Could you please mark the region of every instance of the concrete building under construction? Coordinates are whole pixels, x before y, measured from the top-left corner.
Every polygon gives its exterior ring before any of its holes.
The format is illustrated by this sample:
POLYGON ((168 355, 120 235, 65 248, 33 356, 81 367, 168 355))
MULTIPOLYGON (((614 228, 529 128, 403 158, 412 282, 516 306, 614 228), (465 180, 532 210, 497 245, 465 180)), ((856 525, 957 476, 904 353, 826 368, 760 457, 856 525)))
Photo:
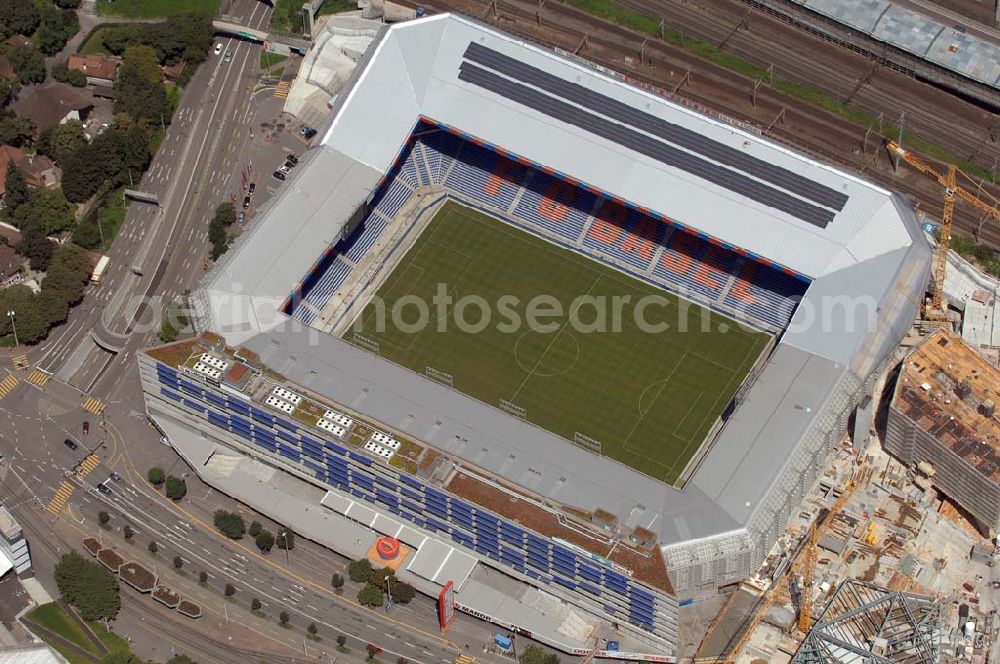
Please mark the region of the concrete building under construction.
POLYGON ((975 351, 950 333, 940 330, 914 349, 903 363, 890 407, 886 443, 887 450, 920 472, 924 481, 931 483, 970 514, 984 533, 996 533, 1000 528, 1000 423, 996 416, 996 403, 1000 396, 1000 372, 975 351))

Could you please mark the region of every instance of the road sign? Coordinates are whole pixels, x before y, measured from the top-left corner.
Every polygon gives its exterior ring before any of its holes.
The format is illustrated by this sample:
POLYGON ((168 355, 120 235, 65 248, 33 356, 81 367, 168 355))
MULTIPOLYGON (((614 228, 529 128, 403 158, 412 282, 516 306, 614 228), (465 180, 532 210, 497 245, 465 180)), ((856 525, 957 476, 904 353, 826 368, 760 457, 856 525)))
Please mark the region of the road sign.
POLYGON ((438 603, 439 621, 441 632, 445 633, 453 620, 455 616, 454 590, 452 581, 449 581, 444 587, 440 593, 438 599, 438 603))

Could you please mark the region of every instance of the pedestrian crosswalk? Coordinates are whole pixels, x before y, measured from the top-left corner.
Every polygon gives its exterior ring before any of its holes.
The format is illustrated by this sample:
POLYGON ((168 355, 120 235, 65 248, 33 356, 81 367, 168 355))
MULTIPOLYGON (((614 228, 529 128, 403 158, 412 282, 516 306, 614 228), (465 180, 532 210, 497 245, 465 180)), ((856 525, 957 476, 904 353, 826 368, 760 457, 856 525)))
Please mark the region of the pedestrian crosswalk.
POLYGON ((41 370, 34 370, 29 373, 26 379, 29 382, 39 387, 44 387, 51 375, 41 370))
POLYGON ((27 355, 22 355, 11 358, 12 363, 15 369, 20 370, 27 369, 30 365, 30 361, 27 355))
POLYGON ((475 657, 469 656, 464 654, 460 654, 454 662, 454 664, 474 664, 476 660, 475 657))
POLYGON ((5 398, 20 382, 18 378, 12 374, 8 374, 0 383, 0 399, 5 398))
POLYGON ((54 516, 58 516, 61 512, 72 495, 74 491, 74 486, 70 483, 66 481, 62 481, 57 489, 56 493, 50 501, 47 507, 47 511, 54 516))
POLYGON ((100 464, 99 458, 95 454, 90 454, 82 460, 77 469, 77 475, 82 480, 100 464))
POLYGON ((98 415, 102 413, 107 408, 105 404, 96 398, 90 397, 85 400, 82 405, 83 409, 98 415))
POLYGON ((289 81, 279 81, 275 87, 275 89, 273 93, 273 97, 283 99, 288 97, 290 85, 289 81))

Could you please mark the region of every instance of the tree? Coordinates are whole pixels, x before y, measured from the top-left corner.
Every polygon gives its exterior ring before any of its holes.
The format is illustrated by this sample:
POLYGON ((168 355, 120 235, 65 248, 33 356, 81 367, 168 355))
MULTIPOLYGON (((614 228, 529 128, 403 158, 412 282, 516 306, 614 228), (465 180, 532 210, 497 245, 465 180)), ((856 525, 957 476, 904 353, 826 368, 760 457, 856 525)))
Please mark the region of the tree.
POLYGON ((342 588, 344 584, 344 577, 338 573, 334 573, 331 580, 331 584, 334 589, 338 590, 342 588))
POLYGON ((180 555, 176 555, 173 560, 173 564, 174 568, 179 570, 183 567, 184 561, 180 555))
POLYGON ((416 593, 415 589, 408 583, 398 581, 391 585, 392 599, 396 602, 402 604, 407 604, 415 597, 416 593))
POLYGON ((372 607, 381 606, 383 603, 383 591, 376 586, 368 582, 358 593, 358 602, 363 605, 372 607))
POLYGON ((79 8, 81 4, 81 0, 54 0, 55 4, 62 9, 74 9, 79 8))
POLYGON ((262 552, 269 552, 276 542, 274 536, 269 530, 262 529, 258 533, 255 539, 255 543, 262 552))
POLYGON ((279 621, 282 626, 288 625, 290 619, 289 614, 285 611, 281 611, 279 617, 279 621))
POLYGON ((147 547, 148 551, 152 554, 157 554, 158 550, 158 546, 155 540, 151 540, 147 547))
POLYGON ((532 644, 524 648, 521 654, 520 660, 521 664, 559 664, 560 658, 553 653, 548 653, 539 646, 532 644))
POLYGON ((213 219, 215 221, 217 221, 224 226, 228 226, 232 224, 236 221, 237 215, 234 205, 228 202, 225 202, 217 206, 213 219))
POLYGON ((253 598, 251 602, 250 609, 253 612, 259 612, 262 607, 261 601, 257 598, 253 598))
POLYGON ((35 129, 34 125, 30 119, 20 117, 8 110, 2 110, 0 113, 0 143, 7 144, 17 147, 30 143, 35 133, 35 129))
POLYGON ((118 613, 120 606, 118 591, 118 582, 115 576, 98 563, 85 559, 74 551, 62 556, 55 568, 55 578, 60 594, 73 605, 85 620, 113 619, 118 613))
POLYGON ((125 113, 138 121, 145 121, 152 125, 168 121, 172 109, 163 82, 163 75, 155 52, 148 46, 136 45, 124 49, 123 62, 115 81, 116 97, 114 108, 116 113, 125 113))
POLYGON ((11 162, 6 175, 5 181, 4 210, 5 216, 8 216, 15 210, 27 201, 30 195, 30 190, 25 180, 23 172, 11 162))
POLYGON ((231 539, 241 539, 246 531, 245 524, 243 518, 238 514, 221 510, 217 510, 214 515, 214 524, 222 533, 231 539))
POLYGON ((185 655, 176 655, 169 660, 167 660, 166 664, 197 664, 195 661, 185 655))
POLYGON ((316 636, 318 632, 318 628, 315 622, 311 622, 307 628, 307 632, 313 637, 317 637, 316 636))
POLYGON ((209 576, 207 572, 203 570, 203 571, 199 572, 199 583, 203 584, 207 584, 209 577, 209 576))
POLYGON ((236 588, 231 583, 227 583, 224 590, 225 597, 231 597, 236 593, 236 588))
POLYGON ((75 69, 69 69, 66 62, 62 61, 54 64, 52 68, 52 77, 56 80, 60 82, 66 83, 75 87, 85 87, 87 83, 87 76, 82 72, 75 69))
POLYGON ((164 343, 169 343, 175 341, 178 335, 178 331, 171 323, 168 319, 163 319, 157 334, 158 338, 164 343))
POLYGON ((210 256, 213 261, 218 259, 228 248, 228 236, 224 227, 218 220, 214 220, 209 224, 208 239, 212 246, 210 256))
POLYGON ((187 491, 184 479, 173 476, 167 476, 165 484, 165 495, 169 498, 175 501, 179 501, 185 496, 187 491))
POLYGON ((36 188, 31 190, 28 200, 21 205, 12 213, 11 222, 19 228, 26 229, 34 227, 39 228, 46 235, 52 235, 62 232, 75 224, 74 206, 67 200, 61 189, 57 188, 36 188))
POLYGON ((278 529, 275 535, 275 543, 279 549, 288 550, 292 550, 295 545, 295 539, 294 532, 285 526, 278 529))
POLYGON ((123 528, 122 532, 123 536, 126 540, 131 540, 134 535, 134 532, 130 525, 126 524, 123 528))
POLYGON ((110 520, 110 516, 108 512, 101 510, 98 514, 98 520, 101 525, 106 525, 110 520))
POLYGON ((372 577, 372 565, 368 559, 363 558, 351 562, 348 567, 348 576, 352 581, 360 583, 369 583, 372 577))
MULTIPOLYGON (((19 341, 23 344, 33 343, 44 336, 48 328, 48 321, 46 315, 39 306, 40 298, 34 294, 30 288, 24 285, 16 285, 0 291, 0 311, 14 311, 16 315, 16 323, 19 341)), ((3 315, 0 319, 0 336, 10 337, 13 342, 11 318, 3 315)))
POLYGON ((37 40, 39 50, 46 55, 51 56, 59 52, 66 44, 67 40, 79 31, 79 24, 74 11, 64 11, 52 6, 46 6, 42 11, 39 25, 35 36, 37 40))
POLYGON ((40 17, 39 12, 32 0, 8 0, 0 4, 0 26, 2 26, 2 34, 5 39, 13 34, 30 35, 37 29, 40 17))
POLYGON ((85 148, 89 142, 85 134, 83 124, 78 120, 72 119, 42 131, 36 143, 37 151, 48 156, 56 163, 61 165, 67 158, 85 148))
POLYGON ((42 271, 47 270, 55 251, 56 245, 42 232, 36 229, 30 229, 22 233, 22 238, 15 248, 18 253, 28 258, 31 270, 42 271))
POLYGON ((44 82, 46 75, 44 57, 39 50, 29 45, 22 45, 9 50, 8 58, 17 73, 19 84, 24 85, 44 82))
POLYGON ((337 647, 342 650, 346 650, 346 636, 342 635, 338 635, 336 639, 337 647))
POLYGON ((166 475, 163 469, 158 467, 151 467, 147 472, 147 478, 149 482, 155 486, 161 485, 165 480, 166 475))
POLYGON ((261 531, 263 529, 261 524, 255 520, 250 524, 248 532, 251 537, 256 537, 261 531))

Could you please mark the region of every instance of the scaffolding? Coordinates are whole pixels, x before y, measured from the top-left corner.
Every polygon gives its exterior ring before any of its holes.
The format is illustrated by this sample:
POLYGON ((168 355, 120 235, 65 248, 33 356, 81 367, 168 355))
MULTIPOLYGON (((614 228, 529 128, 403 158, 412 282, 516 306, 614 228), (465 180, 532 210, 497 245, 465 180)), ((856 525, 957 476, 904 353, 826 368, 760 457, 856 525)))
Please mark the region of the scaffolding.
POLYGON ((802 643, 790 664, 938 664, 941 657, 942 606, 931 597, 889 590, 876 585, 848 578, 839 586, 821 616, 802 643))

